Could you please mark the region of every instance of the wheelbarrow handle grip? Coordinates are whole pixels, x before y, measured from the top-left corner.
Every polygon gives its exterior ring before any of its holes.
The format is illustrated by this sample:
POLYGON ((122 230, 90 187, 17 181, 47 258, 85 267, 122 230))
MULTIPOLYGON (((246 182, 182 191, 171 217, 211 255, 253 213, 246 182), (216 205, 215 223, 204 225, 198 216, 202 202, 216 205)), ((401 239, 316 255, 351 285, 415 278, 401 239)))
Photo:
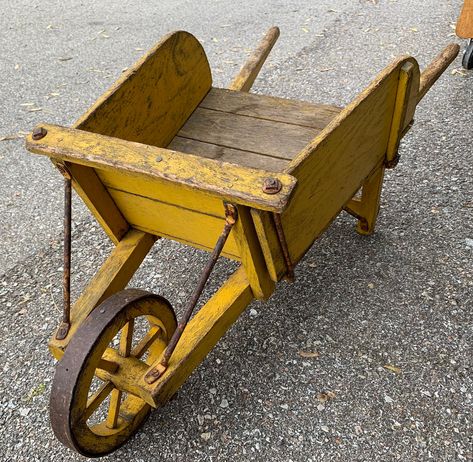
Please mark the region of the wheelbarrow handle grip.
POLYGON ((460 48, 458 44, 451 43, 433 60, 421 74, 420 81, 420 85, 417 102, 420 102, 430 88, 443 73, 459 53, 460 48))
POLYGON ((266 34, 258 46, 241 69, 228 88, 232 90, 248 92, 251 88, 261 68, 279 36, 280 32, 278 27, 271 27, 266 34))

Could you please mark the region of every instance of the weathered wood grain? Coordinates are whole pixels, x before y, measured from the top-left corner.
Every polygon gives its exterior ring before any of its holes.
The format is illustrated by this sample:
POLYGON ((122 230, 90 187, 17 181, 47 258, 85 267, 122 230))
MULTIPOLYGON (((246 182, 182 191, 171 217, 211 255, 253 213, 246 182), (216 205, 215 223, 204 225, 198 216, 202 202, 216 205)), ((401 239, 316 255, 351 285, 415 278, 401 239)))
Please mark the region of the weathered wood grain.
POLYGON ((166 181, 184 189, 202 191, 210 196, 264 210, 280 211, 284 209, 297 182, 291 175, 247 168, 200 157, 122 140, 79 130, 70 129, 52 125, 43 124, 49 133, 43 139, 34 141, 30 135, 27 139, 28 150, 55 158, 112 172, 119 171, 158 181, 166 181), (268 176, 278 178, 282 185, 281 191, 273 195, 265 194, 262 189, 264 181, 268 176))
POLYGON ((257 94, 243 92, 239 92, 212 87, 206 96, 199 105, 199 107, 257 118, 303 126, 322 130, 342 109, 336 106, 313 103, 257 94))

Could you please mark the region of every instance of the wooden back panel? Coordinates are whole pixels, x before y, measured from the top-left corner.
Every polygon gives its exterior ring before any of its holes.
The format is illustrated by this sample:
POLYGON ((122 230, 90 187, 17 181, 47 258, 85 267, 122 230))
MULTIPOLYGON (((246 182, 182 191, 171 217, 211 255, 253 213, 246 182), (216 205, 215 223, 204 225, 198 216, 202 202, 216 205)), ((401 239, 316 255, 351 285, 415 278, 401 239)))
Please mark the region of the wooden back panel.
POLYGON ((166 147, 209 90, 212 83, 210 68, 203 48, 194 36, 184 31, 177 31, 166 36, 126 72, 120 78, 76 123, 74 128, 160 147, 166 147))

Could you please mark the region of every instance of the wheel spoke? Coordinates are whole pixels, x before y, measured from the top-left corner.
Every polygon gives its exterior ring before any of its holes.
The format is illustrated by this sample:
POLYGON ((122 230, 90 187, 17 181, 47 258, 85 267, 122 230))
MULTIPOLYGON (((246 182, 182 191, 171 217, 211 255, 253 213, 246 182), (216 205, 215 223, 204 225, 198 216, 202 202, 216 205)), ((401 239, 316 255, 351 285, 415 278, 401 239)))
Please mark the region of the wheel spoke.
POLYGON ((116 372, 119 366, 117 363, 103 358, 99 361, 97 368, 100 369, 104 370, 112 374, 116 372))
POLYGON ((119 389, 114 388, 111 394, 109 408, 106 422, 106 426, 111 429, 113 429, 117 427, 118 420, 121 402, 122 395, 122 391, 118 390, 119 389))
POLYGON ((114 388, 113 383, 109 382, 105 382, 107 383, 102 384, 100 388, 91 396, 88 398, 87 405, 83 414, 84 421, 87 421, 100 405, 106 398, 114 388))
POLYGON ((142 357, 149 348, 154 341, 161 335, 161 328, 158 326, 153 326, 147 333, 133 349, 130 354, 138 359, 142 357))
POLYGON ((119 350, 120 354, 124 357, 128 357, 130 354, 132 346, 133 333, 134 325, 134 319, 132 319, 123 327, 120 338, 119 350))

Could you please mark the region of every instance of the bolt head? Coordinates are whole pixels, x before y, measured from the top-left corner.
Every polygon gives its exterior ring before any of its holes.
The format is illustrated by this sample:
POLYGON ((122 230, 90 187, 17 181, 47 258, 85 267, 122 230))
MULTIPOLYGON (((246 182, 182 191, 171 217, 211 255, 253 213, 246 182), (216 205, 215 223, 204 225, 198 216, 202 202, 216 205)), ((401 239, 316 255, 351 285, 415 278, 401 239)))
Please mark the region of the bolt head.
POLYGON ((35 127, 32 133, 32 139, 35 140, 39 140, 45 137, 47 133, 47 130, 43 127, 35 127))
POLYGON ((282 187, 282 183, 276 178, 270 177, 264 179, 262 189, 264 193, 269 194, 275 194, 281 191, 282 187))

